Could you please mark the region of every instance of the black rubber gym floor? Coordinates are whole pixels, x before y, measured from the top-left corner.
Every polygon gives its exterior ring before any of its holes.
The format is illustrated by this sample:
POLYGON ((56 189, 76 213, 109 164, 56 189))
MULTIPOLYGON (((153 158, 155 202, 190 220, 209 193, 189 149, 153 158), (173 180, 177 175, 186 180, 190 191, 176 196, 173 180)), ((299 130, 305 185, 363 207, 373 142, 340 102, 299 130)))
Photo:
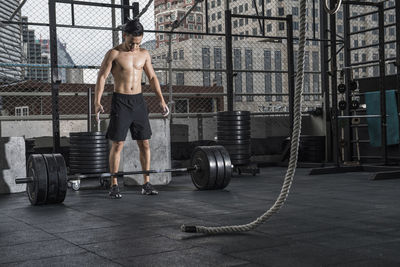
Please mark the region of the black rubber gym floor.
POLYGON ((218 266, 400 266, 400 180, 369 181, 369 173, 352 173, 332 175, 308 176, 309 169, 298 169, 288 200, 279 213, 254 231, 244 233, 210 236, 182 233, 179 228, 182 223, 215 226, 219 225, 248 223, 270 207, 279 193, 286 168, 262 168, 256 177, 244 175, 234 177, 225 191, 195 191, 189 176, 175 176, 171 185, 155 187, 161 192, 159 196, 141 196, 138 187, 123 188, 123 199, 113 200, 106 198, 107 190, 96 188, 97 181, 83 181, 79 192, 69 191, 63 205, 31 206, 25 193, 0 196, 0 264, 7 266, 218 266))

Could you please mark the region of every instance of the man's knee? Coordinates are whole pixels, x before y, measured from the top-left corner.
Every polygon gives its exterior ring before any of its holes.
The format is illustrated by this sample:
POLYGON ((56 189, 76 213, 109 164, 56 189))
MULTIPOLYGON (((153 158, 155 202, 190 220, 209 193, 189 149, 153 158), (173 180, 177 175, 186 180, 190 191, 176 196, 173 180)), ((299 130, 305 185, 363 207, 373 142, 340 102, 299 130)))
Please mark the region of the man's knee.
POLYGON ((123 148, 124 142, 122 141, 113 141, 112 144, 112 150, 116 152, 121 152, 122 148, 123 148))
POLYGON ((150 149, 150 147, 149 140, 138 140, 137 143, 138 145, 140 150, 145 151, 150 149))

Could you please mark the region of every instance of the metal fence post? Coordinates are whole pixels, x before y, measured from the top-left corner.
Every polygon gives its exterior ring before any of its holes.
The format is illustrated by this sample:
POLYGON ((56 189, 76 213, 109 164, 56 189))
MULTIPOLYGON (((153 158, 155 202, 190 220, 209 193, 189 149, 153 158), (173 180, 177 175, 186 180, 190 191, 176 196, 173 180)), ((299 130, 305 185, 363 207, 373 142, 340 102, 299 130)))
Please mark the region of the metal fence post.
POLYGON ((233 111, 233 72, 232 51, 232 31, 231 16, 231 12, 228 8, 225 11, 225 36, 226 52, 225 50, 226 56, 226 75, 227 83, 226 81, 227 99, 227 105, 228 111, 233 111))

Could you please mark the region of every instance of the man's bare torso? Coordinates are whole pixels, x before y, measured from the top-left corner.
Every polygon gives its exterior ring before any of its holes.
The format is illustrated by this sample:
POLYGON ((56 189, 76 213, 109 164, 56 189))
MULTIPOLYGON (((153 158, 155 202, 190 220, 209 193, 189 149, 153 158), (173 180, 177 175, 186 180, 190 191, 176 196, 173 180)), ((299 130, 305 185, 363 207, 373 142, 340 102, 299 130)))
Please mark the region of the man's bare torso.
POLYGON ((141 83, 143 68, 146 62, 147 54, 147 50, 140 48, 134 51, 127 51, 123 49, 121 45, 113 48, 113 52, 117 54, 112 63, 112 67, 111 72, 113 76, 114 80, 114 91, 118 93, 125 94, 137 94, 142 92, 141 83))

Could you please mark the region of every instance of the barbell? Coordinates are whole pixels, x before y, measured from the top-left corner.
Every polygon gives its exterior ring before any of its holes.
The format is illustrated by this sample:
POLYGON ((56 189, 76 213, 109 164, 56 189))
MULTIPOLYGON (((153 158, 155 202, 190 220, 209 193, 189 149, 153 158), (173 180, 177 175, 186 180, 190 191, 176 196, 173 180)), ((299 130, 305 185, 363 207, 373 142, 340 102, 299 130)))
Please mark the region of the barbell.
POLYGON ((31 154, 27 163, 27 177, 19 178, 14 179, 16 184, 27 184, 27 194, 31 204, 34 205, 61 203, 65 200, 68 181, 80 181, 80 179, 97 177, 101 178, 112 177, 121 177, 126 175, 177 172, 189 172, 193 183, 198 190, 212 190, 225 188, 229 183, 231 178, 233 166, 232 166, 229 154, 223 146, 199 146, 194 149, 191 158, 191 166, 187 168, 166 169, 158 170, 132 171, 112 173, 96 173, 67 175, 67 169, 65 161, 61 154, 31 154))

